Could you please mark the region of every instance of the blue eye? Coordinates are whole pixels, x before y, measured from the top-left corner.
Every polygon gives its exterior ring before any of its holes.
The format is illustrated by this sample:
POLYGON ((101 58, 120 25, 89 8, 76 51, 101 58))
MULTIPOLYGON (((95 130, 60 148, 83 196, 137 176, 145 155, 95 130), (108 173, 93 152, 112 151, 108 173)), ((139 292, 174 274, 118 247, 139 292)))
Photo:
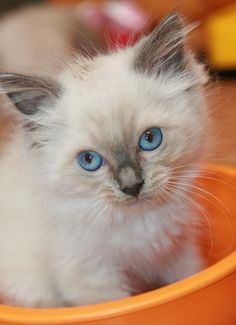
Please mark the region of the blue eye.
POLYGON ((93 171, 97 170, 101 167, 103 163, 103 159, 101 155, 98 153, 94 151, 84 151, 79 154, 78 153, 77 160, 80 166, 84 169, 88 171, 93 171))
POLYGON ((160 146, 162 142, 163 136, 162 132, 160 128, 155 128, 155 127, 147 130, 143 133, 139 140, 139 146, 141 150, 146 151, 151 151, 156 149, 160 146))

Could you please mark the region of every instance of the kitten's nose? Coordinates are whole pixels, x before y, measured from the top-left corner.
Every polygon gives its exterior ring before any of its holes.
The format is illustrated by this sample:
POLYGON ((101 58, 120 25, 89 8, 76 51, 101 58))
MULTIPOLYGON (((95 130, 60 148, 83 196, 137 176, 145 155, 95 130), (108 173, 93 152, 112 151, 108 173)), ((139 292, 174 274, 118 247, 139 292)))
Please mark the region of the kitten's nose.
POLYGON ((136 197, 138 196, 144 183, 144 181, 139 182, 141 183, 137 183, 131 186, 128 186, 121 189, 122 191, 123 192, 128 195, 136 197))

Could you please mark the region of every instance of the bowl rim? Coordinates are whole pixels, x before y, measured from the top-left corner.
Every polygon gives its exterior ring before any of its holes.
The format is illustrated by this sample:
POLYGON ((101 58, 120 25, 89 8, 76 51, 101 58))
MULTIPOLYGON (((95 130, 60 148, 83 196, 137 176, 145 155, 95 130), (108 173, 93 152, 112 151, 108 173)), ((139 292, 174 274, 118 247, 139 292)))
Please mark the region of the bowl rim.
MULTIPOLYGON (((32 308, 23 308, 4 305, 0 305, 0 320, 9 324, 28 324, 33 325, 38 324, 42 325, 47 324, 68 324, 82 322, 88 322, 110 318, 129 314, 156 306, 168 303, 182 297, 187 296, 202 289, 210 286, 235 272, 236 272, 236 250, 226 257, 202 271, 192 276, 162 288, 135 296, 111 302, 94 305, 77 307, 61 308, 44 308, 40 309, 32 308)), ((221 174, 236 178, 236 168, 226 166, 209 164, 205 167, 206 171, 214 170, 221 174)))

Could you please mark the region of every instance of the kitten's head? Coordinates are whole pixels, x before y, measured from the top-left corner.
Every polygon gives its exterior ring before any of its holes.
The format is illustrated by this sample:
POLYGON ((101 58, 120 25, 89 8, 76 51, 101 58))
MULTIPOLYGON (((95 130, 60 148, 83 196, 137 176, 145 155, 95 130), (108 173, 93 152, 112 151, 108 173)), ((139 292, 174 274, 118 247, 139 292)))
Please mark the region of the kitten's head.
POLYGON ((115 209, 148 209, 164 203, 167 192, 171 201, 173 189, 180 187, 175 175, 184 173, 201 160, 206 142, 207 113, 204 103, 201 87, 206 78, 202 70, 185 46, 186 29, 177 15, 172 15, 163 21, 151 34, 140 39, 136 45, 105 55, 101 55, 91 59, 79 58, 63 73, 58 81, 48 81, 31 77, 8 74, 0 75, 0 85, 7 90, 9 97, 15 102, 15 106, 22 112, 26 138, 32 147, 32 155, 37 159, 38 169, 44 171, 49 184, 55 189, 60 196, 83 200, 88 203, 97 200, 108 203, 115 209))

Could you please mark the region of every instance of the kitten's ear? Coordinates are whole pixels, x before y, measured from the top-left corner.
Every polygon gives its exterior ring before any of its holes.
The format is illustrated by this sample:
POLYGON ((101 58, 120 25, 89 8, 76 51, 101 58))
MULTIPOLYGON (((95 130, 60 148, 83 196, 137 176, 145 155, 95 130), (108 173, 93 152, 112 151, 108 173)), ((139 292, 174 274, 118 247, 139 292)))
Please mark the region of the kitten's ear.
POLYGON ((14 103, 16 108, 22 113, 28 115, 32 115, 36 113, 41 105, 45 102, 59 97, 62 91, 61 87, 55 82, 50 80, 39 77, 25 76, 25 75, 6 73, 0 73, 0 92, 6 93, 10 100, 14 103))
POLYGON ((151 34, 141 39, 137 46, 137 50, 138 52, 135 59, 134 66, 137 71, 149 73, 154 74, 159 74, 160 72, 173 71, 177 72, 181 71, 185 68, 186 60, 185 56, 186 56, 184 47, 185 41, 185 37, 187 30, 183 23, 182 18, 176 14, 172 14, 164 19, 154 30, 151 34))

